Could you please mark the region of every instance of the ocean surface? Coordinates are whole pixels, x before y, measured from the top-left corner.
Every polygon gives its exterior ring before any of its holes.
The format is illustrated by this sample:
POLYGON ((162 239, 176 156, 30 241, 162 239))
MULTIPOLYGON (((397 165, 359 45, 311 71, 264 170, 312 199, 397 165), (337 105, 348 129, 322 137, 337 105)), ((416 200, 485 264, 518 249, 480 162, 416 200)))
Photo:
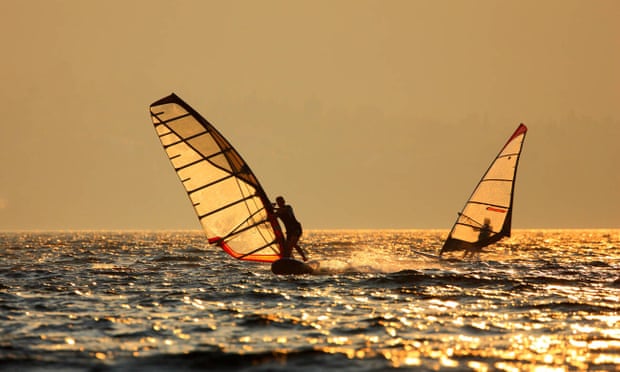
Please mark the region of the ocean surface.
POLYGON ((436 254, 448 231, 412 230, 308 231, 300 241, 314 259, 322 261, 319 275, 273 276, 268 264, 241 262, 208 245, 201 232, 0 232, 0 370, 31 371, 162 371, 208 370, 255 371, 383 371, 388 369, 502 371, 620 370, 620 230, 518 230, 475 260, 438 260, 415 254, 412 249, 436 254))

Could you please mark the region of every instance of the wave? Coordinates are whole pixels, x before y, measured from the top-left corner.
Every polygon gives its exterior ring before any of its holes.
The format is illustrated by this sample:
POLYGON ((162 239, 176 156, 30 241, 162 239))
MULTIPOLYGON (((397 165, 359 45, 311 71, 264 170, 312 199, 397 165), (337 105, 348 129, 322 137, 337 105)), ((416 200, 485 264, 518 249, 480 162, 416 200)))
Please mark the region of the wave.
POLYGON ((179 354, 160 354, 152 356, 127 358, 121 358, 112 362, 93 358, 87 354, 80 360, 75 360, 75 355, 71 355, 72 362, 66 362, 62 357, 63 352, 55 352, 59 359, 35 357, 0 347, 0 370, 10 371, 15 370, 27 372, 64 370, 114 372, 119 371, 152 371, 167 372, 190 371, 289 371, 293 370, 300 371, 316 370, 318 365, 322 369, 367 370, 381 370, 387 367, 385 359, 379 355, 373 358, 359 359, 352 359, 348 357, 346 350, 340 350, 333 348, 311 347, 305 347, 293 350, 276 350, 260 352, 246 353, 227 352, 218 346, 202 346, 211 350, 196 351, 179 354))

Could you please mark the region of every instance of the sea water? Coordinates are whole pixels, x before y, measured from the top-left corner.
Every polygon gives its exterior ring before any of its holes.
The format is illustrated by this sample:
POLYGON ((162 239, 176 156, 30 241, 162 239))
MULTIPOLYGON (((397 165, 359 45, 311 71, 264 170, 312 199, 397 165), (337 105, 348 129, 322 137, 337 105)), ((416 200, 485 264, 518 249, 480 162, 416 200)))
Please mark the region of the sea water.
POLYGON ((27 371, 113 371, 252 370, 310 371, 315 370, 370 371, 392 369, 435 370, 620 370, 620 230, 518 230, 474 260, 436 260, 415 254, 412 249, 436 254, 448 231, 308 231, 300 241, 313 258, 321 261, 322 270, 318 275, 274 276, 268 264, 235 261, 217 248, 209 246, 201 232, 22 232, 0 233, 0 369, 27 371))

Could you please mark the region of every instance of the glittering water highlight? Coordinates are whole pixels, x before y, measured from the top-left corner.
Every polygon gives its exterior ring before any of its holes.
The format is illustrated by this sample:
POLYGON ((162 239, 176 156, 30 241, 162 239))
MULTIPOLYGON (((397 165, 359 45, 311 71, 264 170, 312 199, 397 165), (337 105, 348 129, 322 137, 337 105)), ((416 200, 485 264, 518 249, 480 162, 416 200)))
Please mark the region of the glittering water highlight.
POLYGON ((307 370, 330 369, 364 371, 406 368, 421 370, 575 370, 620 369, 620 230, 517 230, 511 238, 498 243, 478 261, 436 260, 413 254, 412 249, 436 254, 448 231, 411 230, 367 231, 309 231, 301 242, 321 264, 322 270, 318 275, 274 276, 267 265, 236 261, 214 247, 208 247, 201 232, 24 232, 0 233, 0 369, 13 370, 274 370, 307 370))

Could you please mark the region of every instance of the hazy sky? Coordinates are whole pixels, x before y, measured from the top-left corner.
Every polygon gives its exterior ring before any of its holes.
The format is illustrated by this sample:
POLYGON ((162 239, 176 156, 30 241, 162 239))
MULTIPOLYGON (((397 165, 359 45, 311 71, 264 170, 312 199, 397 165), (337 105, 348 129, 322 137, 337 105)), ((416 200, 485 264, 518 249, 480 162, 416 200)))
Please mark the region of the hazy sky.
POLYGON ((1 134, 0 229, 195 229, 200 228, 188 199, 160 145, 150 121, 148 105, 174 91, 216 126, 249 163, 271 198, 283 193, 306 228, 450 228, 463 204, 497 152, 521 121, 529 127, 517 178, 513 224, 515 228, 620 227, 620 0, 500 1, 163 1, 3 0, 0 7, 1 134))

